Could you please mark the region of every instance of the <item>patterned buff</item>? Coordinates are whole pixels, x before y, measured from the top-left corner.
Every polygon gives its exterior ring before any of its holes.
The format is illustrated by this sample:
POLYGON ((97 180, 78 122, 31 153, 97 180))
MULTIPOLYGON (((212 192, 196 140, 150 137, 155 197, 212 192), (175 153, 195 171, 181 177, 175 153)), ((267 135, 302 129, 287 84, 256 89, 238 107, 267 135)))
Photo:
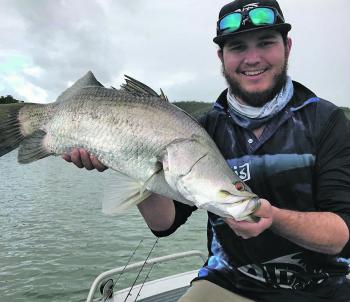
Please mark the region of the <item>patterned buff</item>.
POLYGON ((262 107, 254 107, 246 105, 239 103, 233 94, 228 90, 227 94, 228 106, 228 110, 233 120, 239 125, 244 128, 253 129, 259 128, 264 124, 271 119, 284 108, 291 99, 293 95, 294 91, 294 87, 291 78, 287 76, 287 80, 285 86, 281 89, 280 93, 275 96, 271 101, 267 103, 262 107))

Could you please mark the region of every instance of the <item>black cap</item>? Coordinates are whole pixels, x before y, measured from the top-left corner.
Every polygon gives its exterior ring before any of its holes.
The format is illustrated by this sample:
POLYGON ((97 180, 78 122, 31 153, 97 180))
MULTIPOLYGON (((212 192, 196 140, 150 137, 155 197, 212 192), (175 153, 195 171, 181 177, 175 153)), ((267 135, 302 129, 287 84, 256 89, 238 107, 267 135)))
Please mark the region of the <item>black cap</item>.
MULTIPOLYGON (((283 14, 279 5, 276 0, 236 0, 229 3, 222 7, 219 14, 219 20, 226 15, 234 12, 245 11, 249 10, 256 7, 271 7, 277 10, 277 11, 284 20, 283 14)), ((276 23, 272 25, 256 26, 248 22, 243 25, 236 31, 229 33, 222 33, 217 26, 217 36, 213 40, 217 45, 223 46, 224 42, 234 36, 241 33, 247 32, 264 29, 271 29, 276 30, 282 33, 286 33, 291 30, 291 25, 285 22, 279 18, 277 18, 276 23)))

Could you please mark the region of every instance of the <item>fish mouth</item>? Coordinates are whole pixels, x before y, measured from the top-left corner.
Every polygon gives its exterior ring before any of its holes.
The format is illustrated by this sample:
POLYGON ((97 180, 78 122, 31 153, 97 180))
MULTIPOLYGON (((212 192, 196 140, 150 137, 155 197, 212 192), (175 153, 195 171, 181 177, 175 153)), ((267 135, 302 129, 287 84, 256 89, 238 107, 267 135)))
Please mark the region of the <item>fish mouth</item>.
POLYGON ((250 202, 251 203, 253 204, 252 209, 251 207, 252 213, 253 213, 259 209, 261 205, 261 202, 259 198, 257 197, 255 197, 251 199, 250 202))
POLYGON ((255 216, 254 213, 260 208, 261 204, 261 202, 259 198, 258 197, 254 197, 249 200, 247 205, 244 212, 247 215, 241 215, 243 216, 238 219, 235 220, 239 221, 244 220, 249 222, 253 222, 256 223, 260 221, 260 217, 255 216))
POLYGON ((256 197, 257 198, 254 198, 250 201, 254 203, 252 214, 251 213, 250 217, 253 221, 254 222, 259 222, 260 219, 261 218, 254 215, 253 214, 261 207, 261 203, 260 199, 256 197))
POLYGON ((225 202, 215 203, 207 203, 203 208, 207 209, 207 210, 212 212, 217 215, 223 217, 232 218, 237 221, 257 222, 261 219, 253 214, 261 207, 261 202, 258 196, 254 195, 254 196, 245 197, 239 200, 231 201, 233 200, 225 200, 225 202))

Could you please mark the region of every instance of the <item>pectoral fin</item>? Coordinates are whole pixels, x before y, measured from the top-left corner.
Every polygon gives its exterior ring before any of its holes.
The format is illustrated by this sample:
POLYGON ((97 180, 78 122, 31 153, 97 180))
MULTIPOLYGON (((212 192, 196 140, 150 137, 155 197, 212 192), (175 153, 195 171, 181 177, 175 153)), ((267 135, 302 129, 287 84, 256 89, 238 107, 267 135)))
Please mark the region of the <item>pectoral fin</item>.
POLYGON ((118 172, 114 174, 113 181, 113 188, 110 184, 110 189, 108 193, 104 197, 102 203, 102 212, 106 214, 116 214, 121 212, 125 210, 134 205, 136 205, 141 202, 149 196, 151 192, 145 189, 145 184, 131 178, 124 174, 118 172))

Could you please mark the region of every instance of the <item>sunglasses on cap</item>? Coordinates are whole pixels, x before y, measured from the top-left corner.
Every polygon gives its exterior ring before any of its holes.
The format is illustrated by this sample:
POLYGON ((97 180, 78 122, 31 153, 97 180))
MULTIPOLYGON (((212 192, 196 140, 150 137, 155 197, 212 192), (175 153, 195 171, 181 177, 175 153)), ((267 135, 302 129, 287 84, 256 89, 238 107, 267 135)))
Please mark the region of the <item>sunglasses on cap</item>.
POLYGON ((284 24, 284 19, 275 8, 269 7, 257 7, 251 9, 247 11, 237 12, 230 13, 226 15, 219 19, 217 23, 218 31, 223 34, 227 33, 231 33, 236 31, 240 28, 242 24, 245 25, 245 22, 249 20, 254 26, 259 26, 274 25, 278 19, 284 24))

